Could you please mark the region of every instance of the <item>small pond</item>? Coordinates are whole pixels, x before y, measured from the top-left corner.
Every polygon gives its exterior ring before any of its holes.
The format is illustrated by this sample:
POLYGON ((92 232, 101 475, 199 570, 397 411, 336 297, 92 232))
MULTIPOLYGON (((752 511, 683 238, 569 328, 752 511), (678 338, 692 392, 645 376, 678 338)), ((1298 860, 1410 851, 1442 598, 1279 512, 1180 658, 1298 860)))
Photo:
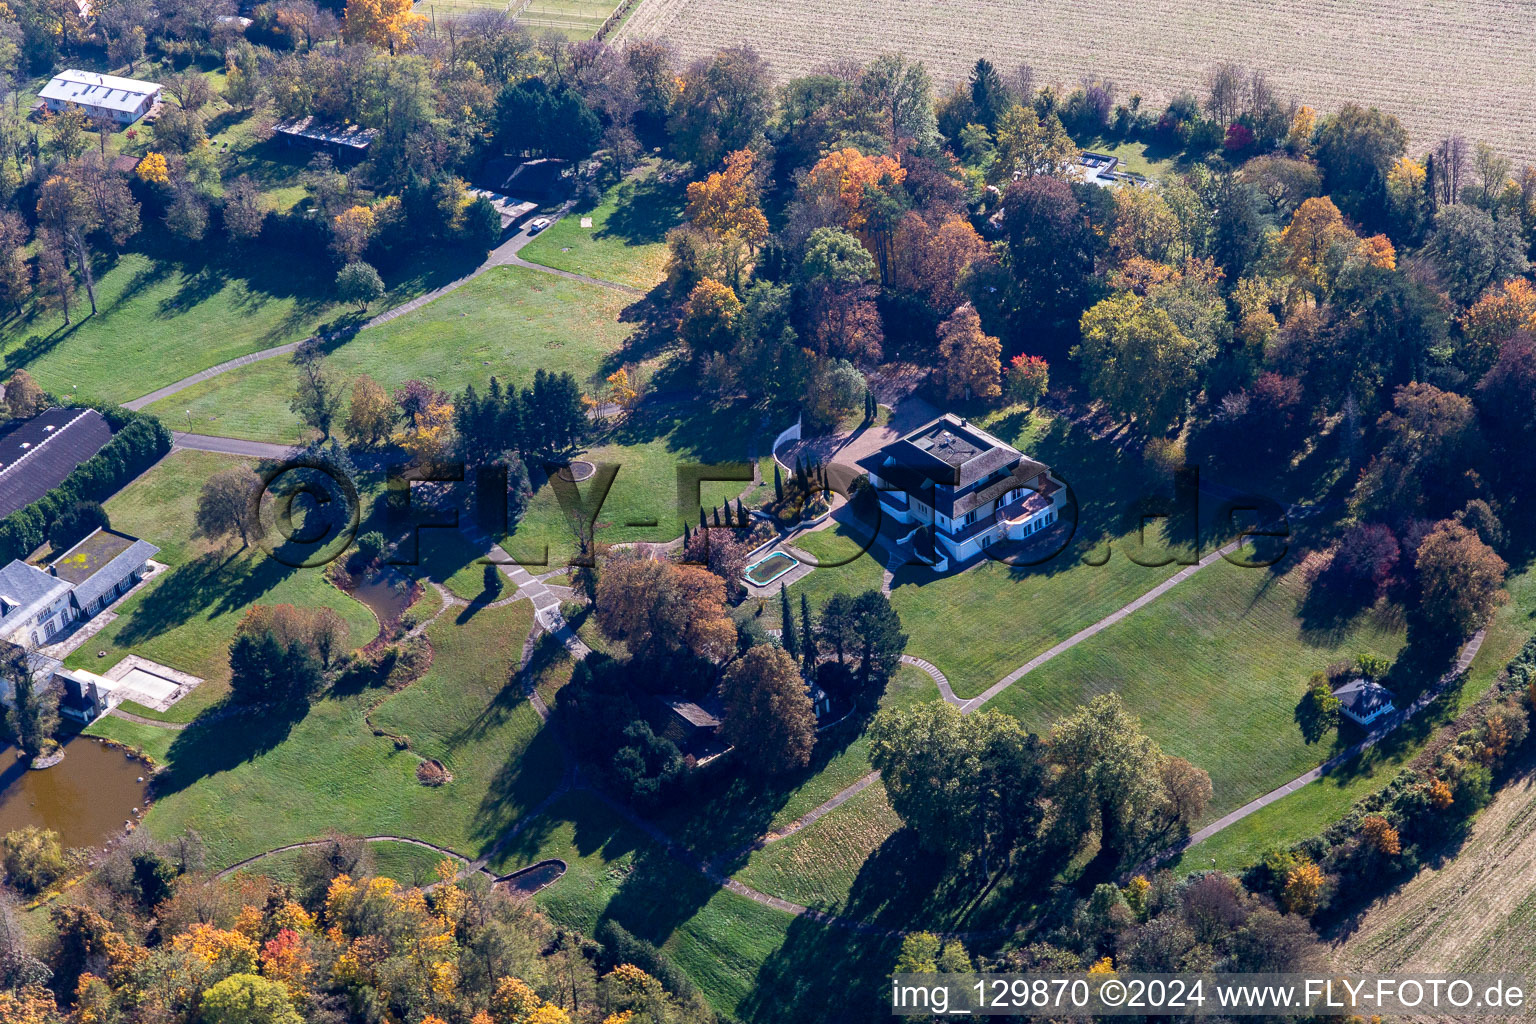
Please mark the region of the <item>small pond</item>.
MULTIPOLYGON (((371 573, 358 583, 351 592, 352 596, 371 610, 384 628, 398 621, 411 602, 411 587, 393 573, 371 573)), ((354 643, 360 646, 370 638, 354 638, 354 643)))
POLYGON ((766 586, 793 569, 799 564, 798 560, 781 551, 775 551, 748 566, 744 574, 746 581, 758 587, 766 586))
POLYGON ((134 819, 132 808, 143 810, 148 786, 136 780, 147 775, 147 765, 90 737, 77 736, 65 742, 65 759, 49 769, 32 770, 13 745, 0 746, 0 835, 34 824, 58 832, 65 846, 97 846, 122 832, 126 821, 134 819))

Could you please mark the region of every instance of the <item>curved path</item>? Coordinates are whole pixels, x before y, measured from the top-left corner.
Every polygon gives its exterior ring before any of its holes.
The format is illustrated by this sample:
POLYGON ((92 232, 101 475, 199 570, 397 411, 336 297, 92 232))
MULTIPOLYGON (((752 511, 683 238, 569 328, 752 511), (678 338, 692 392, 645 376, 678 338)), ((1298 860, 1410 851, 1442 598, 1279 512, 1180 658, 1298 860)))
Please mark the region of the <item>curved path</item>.
MULTIPOLYGON (((236 871, 268 857, 285 852, 325 845, 330 839, 318 839, 287 844, 250 856, 219 871, 215 877, 224 878, 236 871)), ((361 836, 363 842, 374 843, 393 842, 416 846, 432 850, 466 865, 470 863, 467 857, 446 847, 413 837, 394 835, 361 836)))
MULTIPOLYGON (((464 276, 372 317, 357 329, 364 330, 378 326, 412 312, 461 287, 497 266, 515 266, 638 296, 646 294, 643 290, 630 286, 546 266, 523 259, 517 254, 534 236, 523 229, 491 251, 484 262, 464 276)), ((154 403, 240 367, 294 353, 304 342, 292 342, 237 357, 201 371, 142 396, 123 403, 124 408, 139 411, 154 403)), ((569 204, 551 218, 551 224, 563 217, 569 208, 569 204)), ((229 449, 214 448, 204 450, 225 451, 229 449)))
POLYGON ((1311 770, 1225 815, 1192 834, 1185 840, 1154 858, 1153 864, 1162 863, 1175 857, 1191 847, 1312 782, 1319 780, 1346 762, 1374 746, 1400 725, 1422 711, 1458 677, 1467 671, 1482 645, 1486 631, 1479 629, 1463 646, 1456 662, 1436 683, 1422 694, 1407 708, 1396 712, 1370 731, 1365 738, 1311 770))

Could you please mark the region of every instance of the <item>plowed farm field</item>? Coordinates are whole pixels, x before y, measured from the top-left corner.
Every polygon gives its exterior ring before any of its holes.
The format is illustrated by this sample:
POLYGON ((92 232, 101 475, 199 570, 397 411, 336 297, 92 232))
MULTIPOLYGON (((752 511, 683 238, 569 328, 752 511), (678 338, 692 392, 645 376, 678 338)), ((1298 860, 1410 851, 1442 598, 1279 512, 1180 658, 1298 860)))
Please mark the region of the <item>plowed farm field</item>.
POLYGON ((628 38, 670 38, 686 59, 739 43, 753 44, 786 79, 849 56, 862 60, 893 50, 923 60, 940 86, 964 78, 977 57, 987 56, 1007 74, 1027 62, 1039 83, 1074 85, 1084 76, 1103 76, 1158 107, 1186 87, 1199 92, 1212 65, 1226 59, 1265 71, 1278 91, 1327 112, 1352 99, 1396 114, 1410 130, 1415 154, 1451 132, 1485 142, 1520 160, 1536 163, 1536 5, 1529 0, 1434 0, 1406 4, 1393 0, 980 0, 644 0, 621 31, 628 38))

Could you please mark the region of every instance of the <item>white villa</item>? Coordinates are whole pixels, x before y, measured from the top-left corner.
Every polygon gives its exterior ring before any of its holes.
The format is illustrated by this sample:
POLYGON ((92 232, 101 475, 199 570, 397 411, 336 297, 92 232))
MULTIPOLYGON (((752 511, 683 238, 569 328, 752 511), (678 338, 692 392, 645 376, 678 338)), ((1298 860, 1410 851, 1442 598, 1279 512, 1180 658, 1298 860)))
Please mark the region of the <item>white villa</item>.
POLYGON ((879 494, 881 510, 899 523, 913 528, 897 540, 900 545, 910 545, 939 571, 947 569, 950 560, 965 563, 999 542, 1023 540, 1056 523, 1064 494, 1063 486, 1050 476, 1048 469, 984 430, 953 414, 946 414, 890 444, 860 462, 879 494))
POLYGON ((39 97, 49 111, 58 112, 70 106, 77 107, 93 118, 105 117, 126 125, 136 121, 150 110, 162 88, 159 84, 104 74, 68 69, 59 73, 40 91, 39 97))
MULTIPOLYGON (((64 669, 61 661, 41 652, 74 624, 92 618, 137 584, 146 572, 150 558, 160 550, 149 542, 105 529, 99 528, 51 563, 46 570, 17 559, 0 569, 0 648, 27 650, 36 679, 45 686, 55 680, 65 689, 60 710, 90 720, 106 709, 115 683, 85 671, 64 669)), ((14 689, 14 681, 0 675, 0 702, 10 703, 14 689)))

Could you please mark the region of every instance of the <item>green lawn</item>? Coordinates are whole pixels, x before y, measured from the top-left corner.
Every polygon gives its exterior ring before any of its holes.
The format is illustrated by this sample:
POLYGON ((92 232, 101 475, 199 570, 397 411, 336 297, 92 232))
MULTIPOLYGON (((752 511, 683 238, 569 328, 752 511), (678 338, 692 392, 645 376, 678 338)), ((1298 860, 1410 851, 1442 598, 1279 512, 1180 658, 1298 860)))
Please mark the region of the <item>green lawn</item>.
MULTIPOLYGON (((331 295, 335 269, 327 255, 259 250, 243 254, 229 253, 211 261, 183 258, 187 247, 173 245, 157 227, 149 226, 139 240, 146 246, 115 258, 97 254, 97 315, 90 315, 83 288, 71 310, 72 324, 64 328, 61 314, 32 305, 21 319, 10 319, 0 326, 0 354, 7 369, 25 367, 50 391, 97 401, 124 402, 236 356, 306 338, 322 325, 351 317, 351 312, 336 306, 331 295)), ((385 275, 391 291, 381 309, 443 282, 452 269, 437 257, 418 268, 385 275)), ((185 406, 172 403, 157 410, 174 428, 185 428, 185 406)), ((289 388, 280 397, 285 408, 289 388)))
POLYGON ((681 220, 685 200, 683 183, 658 180, 653 165, 646 165, 607 191, 597 208, 572 211, 525 246, 518 255, 530 262, 648 290, 662 280, 667 257, 666 232, 681 220), (581 227, 583 218, 591 218, 591 227, 581 227))
POLYGON ((169 749, 170 768, 146 824, 158 835, 195 827, 208 844, 211 864, 227 864, 281 844, 316 837, 333 828, 357 834, 400 834, 433 841, 474 857, 552 789, 562 772, 558 754, 512 676, 521 644, 508 639, 523 636, 531 625, 531 606, 518 603, 477 614, 465 624, 443 619, 428 630, 436 652, 431 670, 411 687, 387 699, 373 715, 377 726, 410 736, 413 751, 445 762, 455 781, 434 790, 415 781, 416 757, 367 729, 362 714, 382 696, 374 692, 331 694, 317 702, 296 722, 273 716, 229 719, 181 732, 169 749))
POLYGON ((1390 612, 1367 612, 1347 621, 1322 623, 1307 618, 1300 605, 1306 591, 1298 569, 1279 577, 1266 570, 1242 569, 1222 562, 1206 568, 1145 607, 1035 670, 996 698, 989 707, 1019 716, 1030 729, 1040 731, 1098 693, 1117 691, 1166 752, 1187 758, 1211 774, 1214 793, 1208 814, 1213 818, 1312 768, 1341 745, 1337 733, 1308 746, 1294 718, 1311 672, 1364 652, 1392 658, 1404 642, 1404 627, 1390 612))
POLYGON ((1536 607, 1536 573, 1528 569, 1511 578, 1507 585, 1512 600, 1497 611, 1463 687, 1447 694, 1390 739, 1339 768, 1336 772, 1266 807, 1186 851, 1174 867, 1179 872, 1215 867, 1235 872, 1257 862, 1268 849, 1286 847, 1316 833, 1343 816, 1354 803, 1381 788, 1423 748, 1435 729, 1450 721, 1487 692, 1530 633, 1530 618, 1536 607))
MULTIPOLYGON (((620 311, 633 300, 621 293, 520 267, 498 267, 414 312, 360 333, 327 356, 328 369, 342 382, 367 373, 389 389, 416 377, 455 394, 471 382, 482 390, 494 374, 503 382, 526 387, 538 367, 553 372, 569 371, 582 381, 611 372, 610 357, 624 344, 633 328, 619 321, 620 311)), ((150 406, 149 410, 181 429, 189 413, 197 432, 284 443, 296 442, 304 431, 288 406, 297 378, 287 359, 275 359, 239 368, 150 406)))
MULTIPOLYGON (((681 535, 683 523, 698 524, 698 507, 690 496, 679 494, 679 469, 692 464, 712 465, 746 462, 758 415, 751 411, 717 412, 704 408, 682 407, 635 415, 602 443, 580 454, 585 461, 618 465, 612 484, 596 516, 596 537, 599 543, 666 542, 681 535)), ((553 486, 543 482, 536 492, 527 512, 503 546, 512 557, 535 571, 547 548, 550 567, 561 565, 575 553, 574 535, 553 486)), ((742 493, 750 484, 746 481, 700 481, 699 500, 710 508, 742 493)), ((593 501, 592 481, 577 486, 583 503, 593 501)))
POLYGON ((368 609, 324 580, 321 568, 294 569, 283 564, 258 547, 239 551, 232 545, 221 550, 194 539, 193 513, 202 482, 215 472, 250 461, 227 455, 181 450, 172 453, 109 500, 105 506, 115 527, 155 543, 162 551, 156 558, 172 567, 115 610, 117 617, 67 659, 68 666, 102 672, 133 653, 204 678, 205 682, 163 714, 129 703, 127 709, 148 717, 186 723, 227 694, 229 674, 227 652, 239 622, 250 605, 286 603, 302 607, 330 606, 348 623, 351 646, 360 646, 375 637, 379 625, 368 609))

